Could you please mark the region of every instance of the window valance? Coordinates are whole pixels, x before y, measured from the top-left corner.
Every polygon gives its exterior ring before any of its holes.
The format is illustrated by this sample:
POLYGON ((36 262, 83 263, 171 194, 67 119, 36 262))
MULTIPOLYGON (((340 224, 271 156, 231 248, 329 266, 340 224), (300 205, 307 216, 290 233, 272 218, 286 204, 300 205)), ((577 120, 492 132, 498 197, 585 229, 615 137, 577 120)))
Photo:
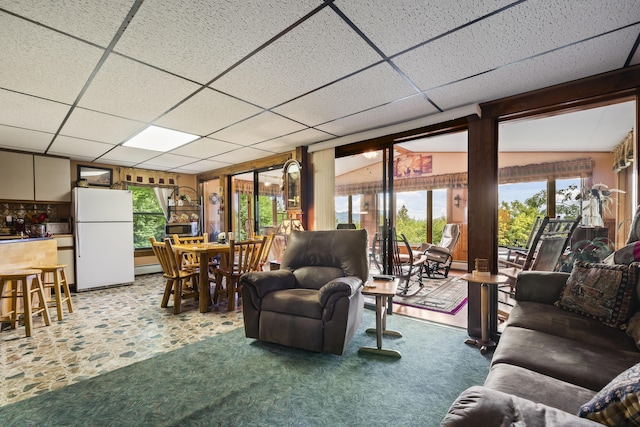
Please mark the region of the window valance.
POLYGON ((152 185, 162 187, 173 187, 178 186, 178 174, 160 171, 132 168, 120 168, 119 178, 121 182, 132 184, 137 184, 152 185))
MULTIPOLYGON (((540 181, 550 179, 579 178, 586 178, 592 176, 594 161, 590 158, 577 159, 499 168, 499 184, 523 182, 540 181)), ((428 190, 447 188, 459 188, 466 187, 468 182, 468 176, 467 172, 415 177, 394 180, 394 188, 396 192, 428 190)), ((382 181, 337 185, 335 191, 336 196, 345 196, 359 194, 374 194, 382 192, 382 181)))
POLYGON ((499 184, 539 181, 550 179, 588 178, 592 175, 594 163, 593 159, 589 158, 580 158, 568 160, 549 162, 500 168, 499 171, 499 184))
MULTIPOLYGON (((282 190, 279 186, 274 184, 266 185, 260 181, 259 186, 259 196, 266 196, 275 197, 282 196, 282 190)), ((253 181, 241 180, 233 180, 234 184, 235 191, 241 194, 252 194, 254 190, 253 181)))
POLYGON ((613 163, 613 171, 617 173, 623 169, 631 165, 633 161, 634 155, 633 130, 631 130, 615 148, 612 152, 614 162, 613 163))

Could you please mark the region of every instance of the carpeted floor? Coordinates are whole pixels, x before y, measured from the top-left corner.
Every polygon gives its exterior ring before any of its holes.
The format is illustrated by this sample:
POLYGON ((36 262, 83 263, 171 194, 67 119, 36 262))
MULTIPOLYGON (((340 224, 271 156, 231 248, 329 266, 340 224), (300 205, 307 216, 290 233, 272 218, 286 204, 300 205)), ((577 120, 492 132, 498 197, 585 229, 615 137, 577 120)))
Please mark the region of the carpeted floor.
POLYGON ((403 338, 385 338, 382 346, 399 350, 403 354, 400 360, 370 355, 358 355, 358 347, 375 345, 375 338, 363 331, 375 324, 374 313, 366 309, 363 323, 343 356, 319 354, 268 344, 245 338, 241 328, 139 362, 129 366, 15 403, 0 407, 0 426, 179 426, 202 425, 235 426, 347 426, 406 425, 437 426, 455 397, 464 389, 475 384, 482 384, 488 372, 491 355, 483 356, 475 348, 465 345, 466 332, 462 329, 438 325, 396 315, 388 318, 388 328, 403 332, 403 338))
POLYGON ((467 301, 468 291, 468 286, 467 282, 456 277, 449 277, 440 279, 422 278, 422 288, 417 281, 412 281, 410 287, 405 294, 398 294, 394 299, 394 303, 450 314, 456 314, 460 309, 464 307, 467 301))

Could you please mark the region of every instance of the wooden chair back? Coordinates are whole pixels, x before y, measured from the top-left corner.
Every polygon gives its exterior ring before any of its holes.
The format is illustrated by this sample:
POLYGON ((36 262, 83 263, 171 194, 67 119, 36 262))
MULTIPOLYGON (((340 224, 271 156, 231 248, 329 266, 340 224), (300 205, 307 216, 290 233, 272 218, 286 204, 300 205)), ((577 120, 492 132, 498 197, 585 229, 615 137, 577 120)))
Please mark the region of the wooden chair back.
POLYGON ((163 272, 163 276, 166 278, 174 278, 175 276, 169 259, 167 255, 166 246, 164 241, 160 242, 153 237, 151 237, 150 240, 154 254, 158 260, 163 272))
MULTIPOLYGON (((199 244, 208 242, 208 233, 204 233, 200 236, 180 236, 177 234, 173 234, 173 244, 199 244)), ((199 264, 199 256, 194 253, 184 253, 182 263, 183 268, 198 268, 199 264)))
POLYGON ((259 265, 261 258, 262 250, 266 241, 267 237, 263 236, 264 237, 236 242, 232 240, 230 243, 230 259, 234 259, 233 274, 238 275, 253 271, 258 271, 259 265), (234 258, 231 258, 232 253, 234 258))
POLYGON ((217 304, 219 295, 227 295, 227 310, 229 311, 234 307, 235 299, 235 295, 239 293, 240 288, 239 285, 240 277, 244 274, 253 271, 258 271, 262 250, 267 238, 267 236, 257 239, 251 239, 236 242, 231 239, 226 265, 221 265, 215 269, 215 289, 213 297, 213 301, 217 304), (226 290, 222 289, 223 281, 223 277, 226 290))
MULTIPOLYGON (((259 263, 258 267, 258 271, 263 271, 264 267, 268 261, 268 259, 274 239, 275 233, 265 236, 264 242, 262 246, 259 263)), ((255 236, 258 237, 260 236, 255 236)))
POLYGON ((186 298, 198 299, 199 293, 197 286, 197 272, 193 270, 184 269, 172 247, 171 239, 165 238, 163 242, 159 242, 151 236, 150 240, 154 253, 158 259, 163 271, 163 275, 167 280, 163 297, 161 303, 161 307, 167 307, 170 295, 174 294, 174 299, 173 313, 177 314, 181 312, 181 308, 182 300, 186 298))

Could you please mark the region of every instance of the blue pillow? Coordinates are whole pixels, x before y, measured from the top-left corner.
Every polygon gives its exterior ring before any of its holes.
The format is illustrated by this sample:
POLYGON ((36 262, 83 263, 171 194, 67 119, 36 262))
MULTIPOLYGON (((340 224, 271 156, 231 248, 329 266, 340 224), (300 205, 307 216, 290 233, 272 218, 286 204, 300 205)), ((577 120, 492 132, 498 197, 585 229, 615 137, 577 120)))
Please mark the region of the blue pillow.
POLYGON ((640 363, 628 369, 620 374, 595 395, 589 402, 581 406, 578 416, 595 421, 607 426, 640 426, 640 363))

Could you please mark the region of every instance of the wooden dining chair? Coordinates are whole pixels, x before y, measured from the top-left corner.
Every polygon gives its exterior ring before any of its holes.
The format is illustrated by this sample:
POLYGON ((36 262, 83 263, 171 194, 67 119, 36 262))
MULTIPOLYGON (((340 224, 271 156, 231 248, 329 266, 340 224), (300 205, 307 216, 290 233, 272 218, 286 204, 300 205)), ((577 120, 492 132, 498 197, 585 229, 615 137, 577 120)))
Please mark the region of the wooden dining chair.
POLYGON ((229 311, 234 307, 236 294, 240 295, 239 280, 243 274, 254 271, 258 271, 262 249, 265 244, 267 236, 259 238, 236 242, 231 239, 226 263, 223 263, 215 269, 215 289, 213 297, 213 302, 217 304, 219 295, 227 294, 227 311, 229 311), (225 287, 223 290, 223 278, 225 287))
POLYGON ((274 239, 275 233, 273 233, 265 237, 264 243, 262 246, 259 263, 258 267, 258 271, 263 271, 268 261, 268 259, 274 239))
MULTIPOLYGON (((208 242, 208 233, 204 233, 200 236, 180 236, 177 234, 173 234, 173 244, 200 244, 208 242)), ((197 270, 199 266, 199 255, 192 253, 184 253, 182 259, 182 269, 192 269, 197 270)))
POLYGON ((198 272, 194 269, 184 269, 172 247, 171 239, 165 238, 164 242, 159 242, 152 236, 150 240, 154 254, 156 255, 163 271, 163 277, 167 279, 163 296, 161 303, 161 307, 166 308, 171 294, 173 294, 173 314, 179 314, 181 311, 182 300, 192 298, 197 301, 199 298, 199 293, 197 284, 198 272))

